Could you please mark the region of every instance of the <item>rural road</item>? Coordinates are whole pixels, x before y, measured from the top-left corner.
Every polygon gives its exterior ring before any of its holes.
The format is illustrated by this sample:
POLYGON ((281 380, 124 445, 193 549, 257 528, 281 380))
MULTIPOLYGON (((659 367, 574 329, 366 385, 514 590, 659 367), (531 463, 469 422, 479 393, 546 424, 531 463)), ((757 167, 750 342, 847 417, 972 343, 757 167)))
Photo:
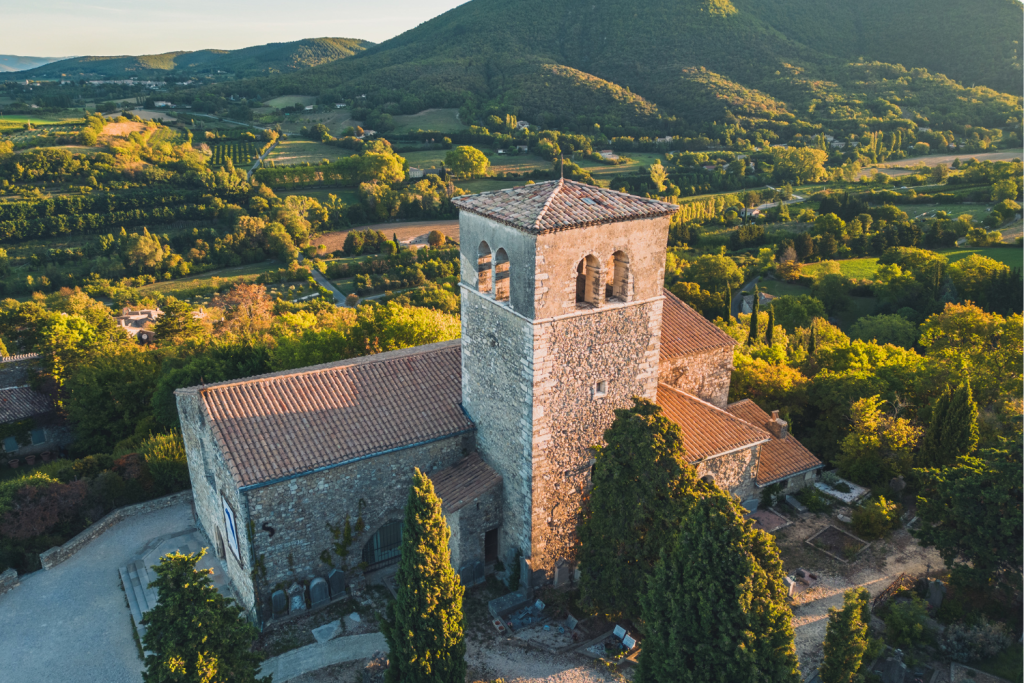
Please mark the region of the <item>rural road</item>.
POLYGON ((731 316, 739 320, 738 317, 743 298, 742 292, 746 291, 751 287, 755 286, 760 281, 760 276, 757 276, 748 282, 742 285, 738 291, 733 296, 731 304, 731 316))
POLYGON ((275 140, 271 146, 266 150, 262 156, 258 156, 252 167, 248 171, 247 176, 247 180, 251 180, 252 176, 255 171, 260 165, 263 160, 269 155, 278 144, 278 140, 275 140))

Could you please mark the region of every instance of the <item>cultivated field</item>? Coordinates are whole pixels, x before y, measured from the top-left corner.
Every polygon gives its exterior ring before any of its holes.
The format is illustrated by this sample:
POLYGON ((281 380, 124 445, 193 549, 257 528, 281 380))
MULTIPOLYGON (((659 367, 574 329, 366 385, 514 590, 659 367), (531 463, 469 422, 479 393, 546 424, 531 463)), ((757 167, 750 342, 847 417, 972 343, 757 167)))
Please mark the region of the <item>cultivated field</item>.
POLYGON ((233 140, 214 144, 211 148, 212 154, 211 163, 216 166, 224 165, 226 158, 230 158, 236 167, 248 167, 255 159, 259 150, 259 146, 255 141, 247 140, 233 140))
MULTIPOLYGON (((416 245, 426 244, 426 237, 431 231, 436 230, 446 235, 448 239, 458 242, 459 236, 459 222, 455 220, 423 221, 372 224, 351 228, 355 230, 376 230, 381 232, 390 239, 396 234, 400 243, 416 245)), ((312 244, 323 244, 327 252, 342 250, 348 231, 338 231, 317 236, 311 239, 312 244)))
POLYGON ((296 104, 308 105, 315 104, 317 98, 314 96, 288 95, 275 98, 263 103, 265 106, 277 109, 293 106, 296 104))
POLYGON ((0 132, 23 128, 26 123, 30 123, 36 126, 52 124, 67 124, 82 123, 82 117, 72 117, 52 118, 30 115, 12 115, 6 114, 0 117, 0 132))
POLYGON ((937 211, 946 211, 953 219, 967 213, 975 220, 980 221, 986 217, 991 211, 991 205, 967 203, 958 203, 956 204, 927 204, 895 205, 901 210, 907 213, 910 218, 922 217, 925 213, 929 217, 933 217, 937 211))
POLYGON ((448 150, 441 149, 439 150, 432 150, 400 153, 401 156, 407 159, 410 167, 425 168, 440 168, 448 150))
POLYGON ((395 134, 420 130, 443 132, 455 132, 467 128, 458 119, 458 109, 428 109, 413 115, 400 115, 392 117, 396 128, 391 133, 395 134))
POLYGON ((169 111, 151 110, 137 108, 131 110, 130 113, 137 116, 143 120, 162 121, 172 122, 178 120, 169 111))
POLYGON ((308 163, 313 164, 319 164, 326 158, 332 161, 353 154, 352 150, 326 145, 308 140, 294 140, 290 139, 279 142, 269 156, 269 160, 274 162, 275 166, 288 166, 308 163))
POLYGON ((919 156, 879 164, 879 170, 885 171, 889 168, 911 167, 921 164, 931 167, 943 164, 950 166, 957 158, 962 162, 972 159, 980 161, 1006 161, 1024 156, 1024 150, 1011 150, 970 154, 971 153, 961 153, 919 156))
MULTIPOLYGON (((1003 263, 1012 268, 1024 268, 1024 252, 1020 249, 1000 247, 987 247, 985 248, 965 248, 939 249, 934 251, 945 256, 951 263, 967 257, 972 254, 978 254, 1003 263)), ((873 279, 878 263, 878 257, 866 257, 838 261, 842 274, 848 277, 856 279, 873 279)), ((804 275, 812 275, 820 268, 820 264, 808 264, 801 269, 804 275)))

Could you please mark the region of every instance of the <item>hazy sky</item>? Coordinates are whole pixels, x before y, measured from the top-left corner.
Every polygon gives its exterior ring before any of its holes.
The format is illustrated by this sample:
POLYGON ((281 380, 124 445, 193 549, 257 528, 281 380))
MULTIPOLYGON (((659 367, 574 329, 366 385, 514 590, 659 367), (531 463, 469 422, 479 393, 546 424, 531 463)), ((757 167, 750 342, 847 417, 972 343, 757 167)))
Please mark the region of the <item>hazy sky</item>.
POLYGON ((0 54, 32 56, 136 55, 208 48, 234 49, 273 42, 282 42, 313 37, 349 37, 381 42, 461 4, 466 0, 238 0, 174 0, 168 3, 146 0, 0 0, 0 54))

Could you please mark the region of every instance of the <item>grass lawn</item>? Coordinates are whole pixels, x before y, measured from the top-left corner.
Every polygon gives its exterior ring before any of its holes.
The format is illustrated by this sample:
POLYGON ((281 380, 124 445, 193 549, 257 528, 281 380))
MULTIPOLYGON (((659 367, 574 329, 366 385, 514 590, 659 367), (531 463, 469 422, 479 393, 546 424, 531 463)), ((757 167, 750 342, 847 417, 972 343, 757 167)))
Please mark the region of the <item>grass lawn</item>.
POLYGON ((1017 247, 987 247, 985 248, 958 248, 937 250, 937 252, 945 256, 951 263, 973 254, 978 254, 1000 262, 1012 268, 1024 268, 1024 250, 1017 247))
POLYGON ((285 107, 289 107, 298 104, 308 105, 316 103, 316 96, 309 96, 289 95, 274 98, 264 103, 264 106, 280 109, 285 107))
POLYGON ((763 279, 758 282, 759 289, 774 296, 798 296, 806 294, 810 294, 810 289, 801 285, 775 280, 769 280, 763 279))
POLYGON ((338 199, 348 204, 352 204, 358 202, 359 200, 357 191, 352 188, 329 188, 316 188, 293 190, 287 190, 276 192, 277 196, 282 197, 293 196, 305 196, 314 198, 323 203, 329 202, 329 194, 337 195, 338 199))
MULTIPOLYGON (((842 274, 853 279, 873 279, 875 273, 878 265, 878 257, 865 257, 838 261, 842 274)), ((810 264, 802 267, 802 272, 806 275, 812 275, 822 266, 819 264, 810 264)))
POLYGON ((458 120, 458 109, 428 109, 413 115, 398 115, 393 117, 394 129, 390 131, 392 135, 419 130, 443 132, 457 132, 467 127, 458 120))
POLYGON ((326 158, 332 161, 352 155, 352 151, 338 147, 330 146, 309 140, 296 140, 291 139, 278 143, 268 158, 277 166, 287 166, 304 164, 308 162, 314 165, 320 164, 326 158))
POLYGON ((447 150, 442 149, 440 150, 431 150, 408 152, 399 153, 400 155, 408 161, 410 167, 425 168, 439 168, 444 160, 447 150))
POLYGON ((1004 678, 1009 681, 1019 681, 1024 680, 1024 650, 1017 644, 1013 644, 1001 653, 991 659, 975 665, 975 667, 987 673, 1004 678))
POLYGON ((614 176, 636 172, 639 168, 649 166, 656 162, 665 163, 662 155, 655 153, 632 152, 624 154, 633 161, 626 164, 616 165, 609 165, 586 159, 578 159, 575 163, 588 170, 594 178, 601 185, 607 187, 614 176))
POLYGON ((181 279, 159 282, 141 287, 140 291, 146 294, 160 294, 166 296, 191 296, 190 292, 198 287, 214 284, 215 279, 218 285, 230 283, 254 282, 261 273, 280 268, 282 264, 276 261, 266 261, 259 263, 245 265, 233 268, 220 269, 181 279))
POLYGON ((492 173, 504 172, 507 173, 526 173, 536 169, 543 170, 550 170, 552 167, 552 163, 537 156, 527 154, 512 156, 498 155, 496 154, 488 155, 491 163, 491 169, 492 173))
POLYGON ((337 280, 333 282, 335 286, 343 295, 347 296, 355 292, 354 278, 346 278, 348 279, 337 280))
POLYGON ((26 123, 31 123, 34 125, 57 124, 62 123, 81 123, 83 120, 81 116, 52 118, 28 114, 26 115, 21 114, 15 115, 7 114, 0 116, 0 130, 5 129, 20 128, 26 123))

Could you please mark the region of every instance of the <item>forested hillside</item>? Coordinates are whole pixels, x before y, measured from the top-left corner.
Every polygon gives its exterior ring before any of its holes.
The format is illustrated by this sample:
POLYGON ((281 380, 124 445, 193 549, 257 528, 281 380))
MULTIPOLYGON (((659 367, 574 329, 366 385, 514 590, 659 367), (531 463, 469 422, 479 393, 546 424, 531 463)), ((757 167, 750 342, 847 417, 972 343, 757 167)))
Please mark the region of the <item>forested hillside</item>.
POLYGON ((358 39, 336 38, 316 38, 284 43, 274 43, 231 51, 214 49, 189 52, 171 52, 162 54, 137 56, 83 57, 62 60, 18 74, 30 78, 42 78, 63 75, 117 79, 134 77, 147 78, 165 78, 172 73, 176 76, 222 71, 242 76, 291 72, 295 70, 324 64, 354 55, 371 44, 358 39))
POLYGON ((470 113, 490 107, 517 108, 520 116, 547 126, 581 127, 607 123, 642 126, 660 117, 663 132, 677 132, 731 115, 767 120, 776 126, 807 120, 815 122, 894 117, 944 124, 935 120, 969 107, 972 125, 1003 126, 1019 106, 1015 98, 1021 94, 1020 3, 1010 0, 984 0, 966 5, 949 0, 911 0, 899 3, 867 0, 839 3, 826 0, 686 0, 682 2, 603 0, 584 7, 570 0, 524 0, 513 4, 496 0, 473 0, 361 54, 302 73, 223 85, 223 93, 263 99, 283 94, 321 95, 342 100, 366 95, 366 105, 393 114, 411 114, 428 107, 468 107, 470 113))

